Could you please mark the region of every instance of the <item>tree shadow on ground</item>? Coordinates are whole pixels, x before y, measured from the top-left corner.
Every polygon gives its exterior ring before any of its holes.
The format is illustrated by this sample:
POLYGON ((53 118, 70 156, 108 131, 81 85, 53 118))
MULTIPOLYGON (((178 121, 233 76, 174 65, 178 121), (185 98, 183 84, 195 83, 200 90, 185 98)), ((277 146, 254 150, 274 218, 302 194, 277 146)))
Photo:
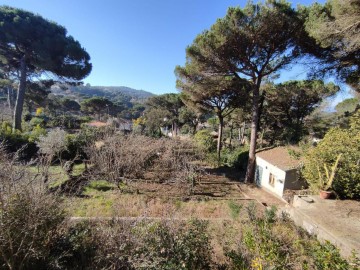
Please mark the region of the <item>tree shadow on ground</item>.
POLYGON ((205 168, 205 172, 212 175, 216 175, 220 176, 225 177, 232 181, 243 182, 245 177, 245 172, 239 169, 226 166, 219 166, 221 167, 213 168, 205 168))

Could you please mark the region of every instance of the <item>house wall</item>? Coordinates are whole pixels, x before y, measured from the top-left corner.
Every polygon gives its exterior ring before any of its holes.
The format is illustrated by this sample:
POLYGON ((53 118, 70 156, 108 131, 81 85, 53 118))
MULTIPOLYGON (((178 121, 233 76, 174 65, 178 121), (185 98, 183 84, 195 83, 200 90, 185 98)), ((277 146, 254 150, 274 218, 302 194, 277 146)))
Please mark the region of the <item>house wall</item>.
POLYGON ((306 187, 306 182, 300 180, 298 176, 297 169, 294 169, 286 172, 285 187, 284 187, 285 189, 298 190, 303 188, 306 187))
POLYGON ((286 172, 275 166, 271 164, 259 157, 258 158, 257 156, 256 161, 257 166, 263 167, 262 171, 262 175, 260 181, 260 186, 264 188, 271 192, 280 197, 282 197, 284 189, 285 182, 286 176, 286 172), (275 176, 274 186, 270 185, 269 181, 270 173, 271 173, 275 176))

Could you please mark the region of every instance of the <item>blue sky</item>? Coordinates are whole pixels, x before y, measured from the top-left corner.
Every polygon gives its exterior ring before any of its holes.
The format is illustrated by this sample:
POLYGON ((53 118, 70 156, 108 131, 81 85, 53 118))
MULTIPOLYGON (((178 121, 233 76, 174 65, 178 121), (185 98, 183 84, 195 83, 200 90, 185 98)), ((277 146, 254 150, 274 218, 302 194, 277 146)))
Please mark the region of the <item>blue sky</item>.
MULTIPOLYGON (((92 73, 83 81, 92 85, 111 86, 125 86, 149 91, 158 94, 169 92, 176 92, 174 71, 175 65, 183 65, 185 61, 185 49, 199 33, 208 28, 219 18, 225 16, 228 6, 244 6, 247 1, 223 0, 105 0, 101 1, 69 0, 2 0, 0 4, 21 8, 41 15, 66 27, 69 34, 79 41, 91 56, 93 67, 92 73)), ((286 79, 302 79, 304 75, 298 76, 302 71, 287 72, 286 79)), ((293 2, 293 4, 312 4, 311 0, 293 2)))

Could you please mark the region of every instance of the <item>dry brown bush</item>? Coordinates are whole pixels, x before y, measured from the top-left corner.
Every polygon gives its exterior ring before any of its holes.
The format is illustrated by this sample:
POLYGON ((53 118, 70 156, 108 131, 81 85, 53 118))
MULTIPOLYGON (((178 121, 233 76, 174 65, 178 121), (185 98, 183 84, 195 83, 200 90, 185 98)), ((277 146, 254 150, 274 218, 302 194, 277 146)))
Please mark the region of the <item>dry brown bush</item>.
POLYGON ((56 236, 58 227, 65 219, 64 213, 59 206, 59 201, 57 197, 48 193, 44 184, 37 175, 31 174, 26 166, 18 162, 18 153, 11 157, 9 157, 4 150, 5 148, 2 144, 0 147, 0 269, 38 269, 47 261, 49 254, 49 247, 52 241, 56 236))
POLYGON ((182 141, 163 138, 157 139, 141 136, 132 135, 130 136, 113 136, 103 140, 102 143, 98 143, 88 147, 87 153, 93 166, 92 171, 96 176, 100 175, 110 181, 118 185, 125 181, 143 179, 148 179, 160 182, 172 182, 191 183, 195 177, 198 169, 192 162, 199 158, 194 147, 191 143, 182 141))

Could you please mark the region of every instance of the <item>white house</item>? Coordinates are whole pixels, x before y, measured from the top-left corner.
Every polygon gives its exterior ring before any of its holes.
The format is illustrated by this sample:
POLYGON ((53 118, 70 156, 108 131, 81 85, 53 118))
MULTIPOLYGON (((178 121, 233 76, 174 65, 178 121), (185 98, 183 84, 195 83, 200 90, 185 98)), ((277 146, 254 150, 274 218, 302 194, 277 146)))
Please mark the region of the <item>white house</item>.
POLYGON ((290 155, 290 151, 296 151, 297 148, 293 147, 277 147, 268 150, 264 150, 256 153, 256 172, 255 174, 256 184, 279 197, 283 198, 283 194, 286 189, 292 190, 296 190, 304 188, 304 182, 299 179, 298 174, 298 170, 301 164, 301 160, 293 157, 295 155, 290 155))

